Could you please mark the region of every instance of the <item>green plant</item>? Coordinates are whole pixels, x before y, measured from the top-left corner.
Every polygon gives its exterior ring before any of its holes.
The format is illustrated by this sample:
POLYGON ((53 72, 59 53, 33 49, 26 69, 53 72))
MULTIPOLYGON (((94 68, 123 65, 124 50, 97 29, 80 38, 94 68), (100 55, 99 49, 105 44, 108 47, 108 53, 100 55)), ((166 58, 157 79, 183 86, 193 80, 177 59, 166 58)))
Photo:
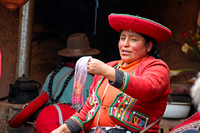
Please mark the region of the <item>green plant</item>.
POLYGON ((178 70, 170 70, 170 78, 174 76, 176 76, 180 74, 182 72, 188 71, 195 72, 195 73, 199 71, 192 69, 180 69, 178 70))

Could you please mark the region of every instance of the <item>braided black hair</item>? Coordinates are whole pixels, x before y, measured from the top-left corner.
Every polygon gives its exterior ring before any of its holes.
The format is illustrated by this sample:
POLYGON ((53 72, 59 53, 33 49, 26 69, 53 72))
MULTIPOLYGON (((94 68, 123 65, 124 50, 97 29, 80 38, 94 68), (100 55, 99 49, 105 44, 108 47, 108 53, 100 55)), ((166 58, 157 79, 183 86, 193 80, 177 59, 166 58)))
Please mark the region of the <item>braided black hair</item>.
POLYGON ((64 64, 63 60, 55 69, 51 75, 50 78, 48 86, 49 96, 49 97, 52 103, 54 101, 53 98, 52 89, 53 81, 56 75, 61 69, 64 65, 64 64))
POLYGON ((54 100, 52 92, 52 87, 54 79, 57 73, 64 67, 66 60, 67 59, 63 58, 62 62, 58 65, 52 73, 50 77, 49 83, 48 86, 49 96, 51 103, 49 104, 57 103, 62 95, 64 91, 64 90, 68 84, 70 80, 74 75, 74 72, 75 70, 72 71, 65 81, 61 91, 59 95, 57 96, 55 100, 54 100))
POLYGON ((74 75, 75 71, 75 69, 73 69, 73 70, 70 74, 65 81, 61 91, 60 92, 60 93, 56 98, 54 102, 57 103, 62 95, 69 82, 74 75))
POLYGON ((156 59, 160 59, 161 58, 158 52, 157 48, 157 44, 154 39, 146 35, 140 33, 145 40, 146 42, 146 44, 151 41, 153 43, 152 50, 151 48, 150 52, 146 53, 150 56, 152 56, 156 58, 156 59))

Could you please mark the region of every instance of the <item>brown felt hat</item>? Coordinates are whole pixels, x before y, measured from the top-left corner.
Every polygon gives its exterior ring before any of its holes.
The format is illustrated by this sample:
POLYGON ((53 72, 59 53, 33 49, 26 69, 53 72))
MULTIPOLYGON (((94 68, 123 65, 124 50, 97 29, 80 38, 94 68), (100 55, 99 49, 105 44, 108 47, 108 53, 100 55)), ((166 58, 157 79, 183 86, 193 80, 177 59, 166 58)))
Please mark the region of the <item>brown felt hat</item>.
POLYGON ((58 54, 61 56, 68 57, 77 57, 89 55, 95 55, 100 53, 101 52, 97 49, 91 48, 90 45, 87 35, 84 33, 77 33, 73 34, 68 37, 67 44, 66 48, 59 51, 58 50, 58 54))

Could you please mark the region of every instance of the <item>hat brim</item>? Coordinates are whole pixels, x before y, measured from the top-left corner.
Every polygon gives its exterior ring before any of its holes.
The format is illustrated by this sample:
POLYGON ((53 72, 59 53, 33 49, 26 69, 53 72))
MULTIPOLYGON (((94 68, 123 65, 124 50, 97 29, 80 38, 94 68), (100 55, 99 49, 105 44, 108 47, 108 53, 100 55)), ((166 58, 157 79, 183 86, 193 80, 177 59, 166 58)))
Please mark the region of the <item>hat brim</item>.
POLYGON ((58 55, 66 57, 78 57, 90 55, 96 55, 100 53, 100 51, 98 49, 90 48, 84 51, 80 49, 71 49, 65 48, 65 49, 58 51, 58 55))
POLYGON ((171 35, 171 30, 166 27, 152 20, 144 18, 137 16, 126 14, 115 14, 113 13, 108 16, 108 20, 111 27, 115 30, 119 32, 122 30, 131 30, 140 33, 144 34, 151 37, 157 42, 163 42, 167 40, 168 40, 171 35))
POLYGON ((48 101, 49 98, 47 92, 44 92, 36 98, 29 104, 23 109, 19 112, 15 114, 15 116, 8 121, 8 125, 11 127, 16 128, 20 127, 29 117, 33 114, 48 101))

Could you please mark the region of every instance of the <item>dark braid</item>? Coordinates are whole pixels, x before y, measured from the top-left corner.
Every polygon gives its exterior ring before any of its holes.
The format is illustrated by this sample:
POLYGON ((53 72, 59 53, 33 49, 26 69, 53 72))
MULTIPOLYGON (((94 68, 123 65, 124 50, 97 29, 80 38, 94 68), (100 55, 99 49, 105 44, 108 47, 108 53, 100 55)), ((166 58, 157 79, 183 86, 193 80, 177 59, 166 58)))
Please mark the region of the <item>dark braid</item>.
POLYGON ((70 80, 74 75, 75 71, 75 68, 70 74, 65 81, 61 91, 59 95, 56 97, 55 102, 56 104, 58 102, 64 91, 70 80))
POLYGON ((66 63, 62 62, 55 68, 55 69, 50 77, 50 80, 48 85, 49 97, 52 103, 54 100, 53 101, 52 89, 53 81, 56 75, 61 69, 64 65, 66 63))
POLYGON ((156 58, 157 59, 161 59, 160 54, 158 52, 157 48, 157 44, 154 40, 153 45, 153 46, 150 52, 147 53, 147 54, 156 58))
POLYGON ((140 33, 144 38, 146 40, 146 44, 151 41, 153 44, 151 51, 147 53, 149 56, 152 56, 156 58, 156 59, 160 59, 161 58, 158 52, 157 48, 157 44, 154 39, 146 35, 140 33))

